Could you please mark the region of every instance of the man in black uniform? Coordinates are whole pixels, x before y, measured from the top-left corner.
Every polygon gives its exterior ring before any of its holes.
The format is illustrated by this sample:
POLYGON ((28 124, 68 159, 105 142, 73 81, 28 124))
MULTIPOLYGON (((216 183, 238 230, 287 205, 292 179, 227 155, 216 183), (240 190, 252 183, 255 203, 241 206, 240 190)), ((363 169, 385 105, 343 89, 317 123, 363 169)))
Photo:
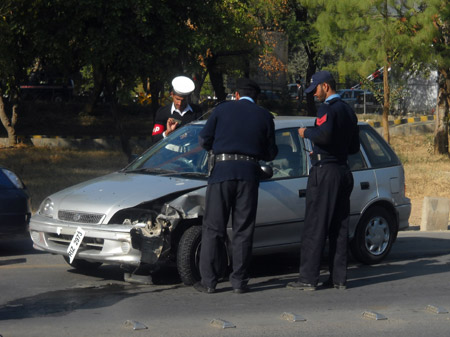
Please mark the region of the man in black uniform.
POLYGON ((159 108, 156 114, 155 122, 152 134, 152 141, 154 143, 164 138, 176 129, 178 126, 187 124, 202 117, 202 112, 200 107, 189 102, 190 98, 190 94, 195 90, 195 83, 190 78, 183 76, 177 76, 172 81, 172 89, 170 94, 174 103, 159 108))
POLYGON ((226 228, 231 212, 232 220, 232 262, 233 270, 230 276, 230 281, 235 293, 243 293, 248 291, 248 279, 247 270, 249 266, 252 252, 253 237, 257 207, 260 172, 259 160, 269 161, 275 158, 277 151, 275 141, 273 116, 265 109, 255 104, 260 88, 254 81, 244 78, 237 80, 236 100, 222 103, 215 108, 199 136, 200 145, 208 151, 212 150, 215 156, 215 164, 208 181, 205 210, 203 221, 200 267, 201 281, 193 286, 200 292, 214 293, 220 274, 220 251, 226 239, 226 228))
POLYGON ((350 195, 353 188, 353 177, 347 162, 348 155, 355 153, 359 150, 359 131, 356 115, 349 105, 342 101, 336 91, 336 83, 329 71, 320 71, 313 75, 310 86, 306 89, 306 93, 314 92, 314 96, 323 103, 319 108, 314 128, 301 128, 297 131, 301 137, 310 139, 313 143, 313 151, 310 155, 312 166, 308 179, 306 195, 306 210, 304 227, 302 235, 299 279, 288 284, 287 287, 304 290, 315 290, 319 279, 321 256, 328 236, 329 242, 329 263, 330 277, 322 286, 340 289, 346 289, 347 272, 347 249, 350 202, 350 195))

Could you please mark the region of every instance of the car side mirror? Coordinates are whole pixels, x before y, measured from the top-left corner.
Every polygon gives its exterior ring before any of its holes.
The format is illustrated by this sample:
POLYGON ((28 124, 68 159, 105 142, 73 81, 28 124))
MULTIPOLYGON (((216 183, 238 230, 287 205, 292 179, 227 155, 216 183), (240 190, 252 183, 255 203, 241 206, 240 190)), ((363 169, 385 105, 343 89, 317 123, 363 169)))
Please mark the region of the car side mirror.
POLYGON ((273 175, 273 170, 271 166, 267 165, 261 165, 260 168, 261 168, 260 172, 260 176, 261 180, 266 180, 270 179, 273 175))

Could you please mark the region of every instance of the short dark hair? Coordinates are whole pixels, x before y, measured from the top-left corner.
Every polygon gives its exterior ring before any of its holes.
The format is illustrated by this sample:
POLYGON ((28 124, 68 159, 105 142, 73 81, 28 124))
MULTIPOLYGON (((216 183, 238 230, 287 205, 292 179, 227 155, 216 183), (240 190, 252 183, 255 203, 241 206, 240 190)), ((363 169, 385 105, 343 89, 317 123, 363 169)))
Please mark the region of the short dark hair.
POLYGON ((240 96, 246 96, 250 97, 255 100, 257 99, 261 91, 259 85, 255 82, 254 81, 247 78, 239 78, 236 82, 236 91, 238 92, 240 96))
POLYGON ((337 91, 336 90, 337 85, 335 79, 333 78, 334 79, 330 79, 324 82, 325 83, 327 83, 333 91, 337 91))

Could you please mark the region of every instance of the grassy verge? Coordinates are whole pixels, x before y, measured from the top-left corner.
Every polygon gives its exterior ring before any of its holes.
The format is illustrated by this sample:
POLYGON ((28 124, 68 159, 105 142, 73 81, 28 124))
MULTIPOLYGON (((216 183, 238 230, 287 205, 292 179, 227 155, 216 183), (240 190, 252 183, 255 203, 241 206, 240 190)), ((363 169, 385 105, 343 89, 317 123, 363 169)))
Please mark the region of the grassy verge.
POLYGON ((422 211, 422 203, 425 196, 450 198, 450 158, 445 155, 433 155, 433 134, 416 134, 408 136, 393 136, 391 140, 391 144, 404 165, 406 182, 406 194, 411 200, 413 205, 410 220, 411 225, 420 226, 422 211))
POLYGON ((32 198, 32 205, 33 211, 37 210, 41 202, 49 195, 62 189, 83 181, 118 170, 126 165, 127 159, 123 152, 117 151, 108 151, 100 150, 92 151, 74 150, 58 148, 38 148, 30 146, 24 146, 17 148, 0 148, 0 164, 12 170, 20 176, 26 185, 32 198))
MULTIPOLYGON (((115 171, 125 166, 127 162, 125 155, 119 151, 72 150, 59 148, 38 148, 27 146, 16 148, 0 148, 0 164, 11 169, 21 176, 28 188, 32 197, 33 210, 36 211, 43 199, 47 196, 64 188, 89 179, 115 171)), ((410 222, 412 226, 419 226, 421 221, 422 203, 425 196, 445 197, 450 198, 450 158, 446 156, 437 156, 432 153, 432 145, 433 139, 431 134, 417 134, 409 136, 392 136, 391 144, 404 164, 406 180, 406 194, 412 201, 413 207, 410 222)))

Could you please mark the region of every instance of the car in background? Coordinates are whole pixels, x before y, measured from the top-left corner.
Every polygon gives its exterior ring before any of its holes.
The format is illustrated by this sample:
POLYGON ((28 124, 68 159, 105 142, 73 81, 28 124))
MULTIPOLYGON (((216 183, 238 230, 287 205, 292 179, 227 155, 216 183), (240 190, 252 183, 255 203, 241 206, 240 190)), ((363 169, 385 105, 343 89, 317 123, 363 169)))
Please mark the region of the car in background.
POLYGON ((368 92, 364 95, 359 95, 356 100, 353 107, 355 112, 358 114, 381 114, 383 110, 383 106, 377 100, 373 93, 369 92, 368 92))
POLYGON ((261 91, 258 97, 258 101, 278 101, 282 99, 282 98, 281 94, 275 91, 269 90, 261 90, 261 91))
POLYGON ((31 214, 31 200, 27 189, 23 182, 15 173, 8 169, 0 166, 0 239, 24 236, 28 234, 28 227, 31 214))
MULTIPOLYGON (((197 121, 178 129, 162 140, 155 144, 122 170, 68 188, 47 197, 30 220, 30 234, 36 249, 63 256, 76 269, 94 268, 104 263, 128 266, 133 270, 142 265, 155 266, 168 263, 175 263, 182 282, 188 285, 200 280, 198 266, 208 173, 209 154, 198 144, 198 136, 206 121, 197 121)), ((405 179, 402 164, 392 149, 370 125, 360 122, 360 151, 348 158, 354 178, 354 187, 351 197, 351 205, 349 233, 351 251, 357 260, 369 264, 378 263, 386 257, 395 241, 399 230, 407 228, 411 207, 410 199, 405 196, 405 179)), ((253 250, 254 256, 285 252, 299 252, 306 205, 305 200, 307 181, 311 165, 309 154, 313 146, 308 139, 302 139, 298 134, 298 127, 314 127, 315 117, 283 117, 274 118, 278 155, 273 161, 260 163, 263 170, 269 172, 260 184, 253 250)), ((225 262, 231 261, 228 241, 221 249, 225 262)), ((223 264, 226 271, 228 263, 223 264)))
POLYGON ((37 72, 31 74, 28 82, 20 85, 20 95, 23 100, 36 100, 58 102, 68 101, 73 98, 74 88, 74 84, 73 80, 60 77, 49 76, 44 73, 37 72))
POLYGON ((370 92, 359 89, 339 89, 341 90, 337 90, 337 94, 339 94, 340 95, 342 100, 349 104, 354 110, 354 106, 357 102, 358 101, 358 97, 360 97, 364 98, 364 95, 374 95, 370 92))

